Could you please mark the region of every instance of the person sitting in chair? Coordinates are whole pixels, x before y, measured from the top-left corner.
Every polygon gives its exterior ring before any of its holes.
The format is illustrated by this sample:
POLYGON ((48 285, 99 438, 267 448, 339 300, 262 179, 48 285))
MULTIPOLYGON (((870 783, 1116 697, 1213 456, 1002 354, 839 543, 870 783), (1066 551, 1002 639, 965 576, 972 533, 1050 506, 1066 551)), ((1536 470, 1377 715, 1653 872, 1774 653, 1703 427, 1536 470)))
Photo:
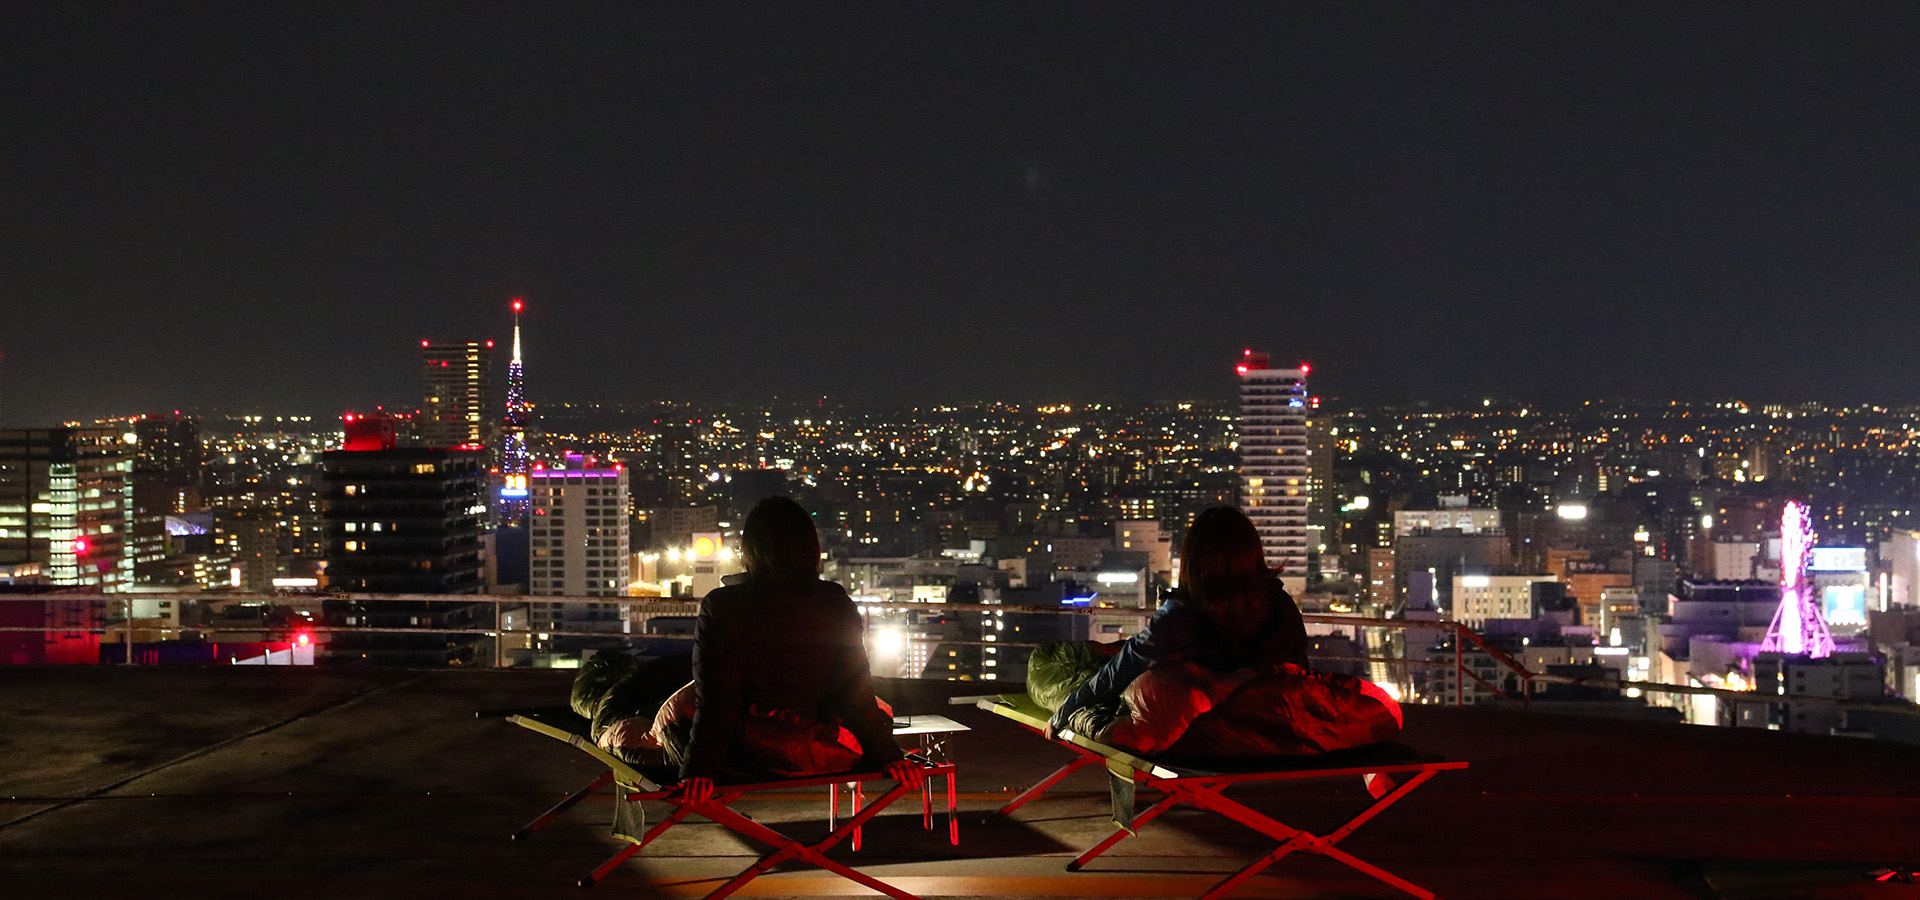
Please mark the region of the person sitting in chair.
POLYGON ((1070 727, 1090 735, 1113 716, 1128 685, 1152 667, 1191 663, 1208 672, 1225 673, 1247 668, 1267 669, 1288 664, 1306 669, 1309 642, 1299 608, 1265 563, 1260 536, 1249 519, 1237 509, 1223 506, 1206 510, 1196 517, 1182 546, 1180 585, 1144 630, 1124 643, 1091 678, 1068 695, 1047 725, 1047 737, 1070 727), (1068 720, 1083 709, 1082 721, 1071 727, 1068 720))
POLYGON ((693 656, 694 710, 689 738, 680 765, 679 794, 699 802, 713 795, 714 783, 755 776, 821 774, 852 769, 878 770, 913 789, 923 783, 923 768, 906 759, 892 738, 891 719, 876 702, 864 643, 862 621, 852 599, 840 585, 819 578, 820 545, 809 513, 791 498, 772 497, 759 502, 745 521, 741 542, 747 575, 742 583, 720 587, 706 596, 699 607, 693 656))

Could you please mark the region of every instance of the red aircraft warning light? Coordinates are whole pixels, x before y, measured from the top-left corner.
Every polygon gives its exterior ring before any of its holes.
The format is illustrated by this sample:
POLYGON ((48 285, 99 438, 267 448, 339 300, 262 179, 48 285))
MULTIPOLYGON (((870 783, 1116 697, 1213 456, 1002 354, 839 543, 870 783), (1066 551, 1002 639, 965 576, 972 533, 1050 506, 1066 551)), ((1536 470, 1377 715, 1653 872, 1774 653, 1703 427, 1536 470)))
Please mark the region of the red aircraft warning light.
POLYGON ((512 300, 512 308, 515 313, 519 313, 523 310, 524 304, 523 299, 517 297, 512 300))

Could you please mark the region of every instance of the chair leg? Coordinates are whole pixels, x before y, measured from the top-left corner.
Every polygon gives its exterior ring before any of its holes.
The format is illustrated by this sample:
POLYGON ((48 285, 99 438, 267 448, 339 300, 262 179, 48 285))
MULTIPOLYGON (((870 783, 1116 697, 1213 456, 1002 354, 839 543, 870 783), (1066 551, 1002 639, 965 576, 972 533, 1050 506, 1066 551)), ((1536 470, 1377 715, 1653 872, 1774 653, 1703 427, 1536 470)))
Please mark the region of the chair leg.
POLYGON ((642 845, 638 843, 631 843, 617 852, 589 874, 576 883, 581 887, 590 887, 597 883, 640 850, 642 845))
POLYGON ((1116 828, 1114 833, 1067 864, 1067 871, 1077 871, 1110 848, 1176 804, 1182 797, 1177 793, 1169 793, 1132 820, 1129 828, 1116 828))
POLYGON ((1078 755, 1046 778, 1024 791, 1000 809, 1000 814, 1009 815, 1045 792, 1076 771, 1094 763, 1096 759, 1087 755, 1078 755))
POLYGON ((572 793, 544 813, 528 823, 510 836, 510 840, 523 840, 535 832, 545 827, 566 811, 595 791, 613 781, 615 775, 610 769, 588 784, 572 793))
POLYGON ((949 770, 945 775, 950 845, 957 846, 959 842, 957 815, 957 792, 955 771, 949 770))
POLYGON ((625 861, 644 848, 667 830, 685 819, 695 811, 691 808, 677 805, 667 816, 650 828, 636 841, 632 841, 590 874, 578 881, 579 886, 586 887, 591 886, 599 881, 625 861))
POLYGON ((908 790, 902 785, 896 784, 871 804, 860 808, 833 832, 814 845, 804 845, 744 816, 725 806, 736 798, 731 797, 692 806, 689 809, 744 836, 771 846, 774 850, 707 896, 706 900, 722 900, 749 882, 789 859, 799 859, 899 900, 920 900, 914 895, 826 857, 825 852, 840 841, 857 834, 862 825, 908 790))
MULTIPOLYGON (((852 786, 853 790, 852 797, 855 814, 861 809, 864 802, 864 797, 860 783, 856 782, 852 786)), ((862 841, 862 828, 856 825, 852 833, 851 849, 855 851, 860 850, 862 841)))
POLYGON ((1209 890, 1198 900, 1213 900, 1288 855, 1303 850, 1328 857, 1423 900, 1433 900, 1432 892, 1334 846, 1360 826, 1403 798, 1415 788, 1438 774, 1433 769, 1420 772, 1357 815, 1345 825, 1323 837, 1289 826, 1224 796, 1219 786, 1178 785, 1177 792, 1190 805, 1218 813, 1282 843, 1209 890))

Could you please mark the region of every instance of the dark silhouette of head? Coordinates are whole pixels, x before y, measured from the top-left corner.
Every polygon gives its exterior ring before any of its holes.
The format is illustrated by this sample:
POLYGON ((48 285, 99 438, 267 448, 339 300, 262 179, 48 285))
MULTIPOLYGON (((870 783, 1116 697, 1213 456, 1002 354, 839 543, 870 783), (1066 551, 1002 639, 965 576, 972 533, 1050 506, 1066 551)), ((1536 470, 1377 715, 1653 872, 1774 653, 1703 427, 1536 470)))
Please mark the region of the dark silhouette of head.
POLYGON ((1240 632, 1262 624, 1267 618, 1267 588, 1272 575, 1266 564, 1260 537, 1252 522, 1237 508, 1224 506, 1207 509, 1194 519, 1182 547, 1180 581, 1184 602, 1231 632, 1240 632))
POLYGON ((820 544, 810 514, 789 497, 769 497, 759 502, 746 518, 742 538, 743 557, 749 580, 756 583, 779 584, 809 581, 818 577, 820 561, 820 544))

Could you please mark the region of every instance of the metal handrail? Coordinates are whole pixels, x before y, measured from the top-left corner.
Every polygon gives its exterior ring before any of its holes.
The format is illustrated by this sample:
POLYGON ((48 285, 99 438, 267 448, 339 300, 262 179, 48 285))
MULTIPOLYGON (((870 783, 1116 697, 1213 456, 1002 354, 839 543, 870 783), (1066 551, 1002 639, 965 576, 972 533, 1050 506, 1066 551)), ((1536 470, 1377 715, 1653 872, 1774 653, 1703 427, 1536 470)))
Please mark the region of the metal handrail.
MULTIPOLYGON (((1318 657, 1325 661, 1377 663, 1408 668, 1451 668, 1454 672, 1454 705, 1466 705, 1464 685, 1470 679, 1500 700, 1528 708, 1538 684, 1560 684, 1715 697, 1742 702, 1787 703, 1920 714, 1920 706, 1900 706, 1869 701, 1796 694, 1761 695, 1754 692, 1609 678, 1583 678, 1535 673, 1468 626, 1450 619, 1418 620, 1306 612, 1304 623, 1399 630, 1428 629, 1450 633, 1455 658, 1450 664, 1428 660, 1363 657, 1318 657), (1517 676, 1523 688, 1518 699, 1466 666, 1465 651, 1468 644, 1517 676)), ((496 623, 504 607, 534 604, 672 604, 683 607, 698 601, 692 597, 557 596, 524 595, 182 591, 178 593, 110 593, 56 590, 0 595, 0 602, 49 602, 124 605, 139 599, 252 603, 325 602, 413 602, 462 605, 488 604, 494 606, 496 623)), ((319 622, 272 624, 256 623, 152 628, 160 632, 228 633, 305 632, 312 634, 415 634, 466 635, 497 638, 507 634, 541 634, 556 637, 620 638, 691 642, 693 635, 474 626, 433 627, 336 625, 319 622)), ((909 609, 1073 615, 1132 616, 1145 620, 1155 613, 1151 608, 1071 607, 892 600, 859 605, 884 610, 909 609)), ((126 618, 116 627, 0 626, 0 633, 84 633, 105 636, 124 634, 129 645, 135 628, 126 618)), ((1029 649, 1040 645, 1034 642, 957 640, 908 636, 911 644, 1016 648, 1029 649)), ((496 665, 502 664, 500 645, 496 642, 496 665)))

